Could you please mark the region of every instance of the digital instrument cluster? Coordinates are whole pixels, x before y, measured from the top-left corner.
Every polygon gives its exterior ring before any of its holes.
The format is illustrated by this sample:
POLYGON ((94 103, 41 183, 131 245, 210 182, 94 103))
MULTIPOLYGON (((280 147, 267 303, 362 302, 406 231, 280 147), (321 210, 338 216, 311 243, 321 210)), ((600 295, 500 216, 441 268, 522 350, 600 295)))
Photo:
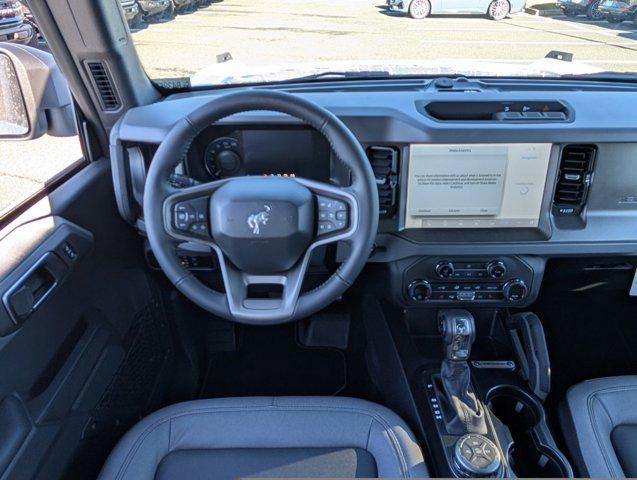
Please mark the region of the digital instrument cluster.
POLYGON ((207 175, 214 180, 235 176, 256 175, 302 177, 322 181, 328 181, 330 177, 330 148, 323 136, 310 128, 256 129, 232 130, 225 135, 214 138, 206 146, 203 159, 207 175))

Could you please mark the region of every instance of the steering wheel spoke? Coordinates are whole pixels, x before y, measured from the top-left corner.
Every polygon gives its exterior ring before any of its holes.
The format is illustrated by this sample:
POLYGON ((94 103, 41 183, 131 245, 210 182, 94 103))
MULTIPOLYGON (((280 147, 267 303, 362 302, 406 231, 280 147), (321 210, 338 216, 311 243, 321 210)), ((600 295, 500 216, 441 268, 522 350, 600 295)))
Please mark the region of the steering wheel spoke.
POLYGON ((309 252, 292 267, 287 271, 269 274, 254 274, 243 271, 234 266, 226 257, 217 245, 213 246, 217 254, 222 273, 229 309, 234 318, 240 321, 248 322, 269 323, 282 318, 288 318, 294 314, 309 261, 309 252), (266 290, 273 293, 273 296, 263 296, 266 290))

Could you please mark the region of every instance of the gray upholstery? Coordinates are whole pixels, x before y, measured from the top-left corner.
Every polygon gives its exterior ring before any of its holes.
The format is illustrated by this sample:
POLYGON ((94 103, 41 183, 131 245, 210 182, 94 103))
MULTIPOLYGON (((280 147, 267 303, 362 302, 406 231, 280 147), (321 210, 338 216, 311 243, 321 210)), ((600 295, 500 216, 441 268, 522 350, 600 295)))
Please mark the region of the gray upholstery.
POLYGON ((565 428, 565 437, 571 451, 579 464, 581 475, 592 477, 633 477, 637 475, 637 465, 635 461, 637 457, 637 376, 623 376, 590 380, 574 386, 568 391, 562 421, 565 428))
POLYGON ((214 477, 215 480, 229 480, 254 477, 265 478, 315 477, 334 478, 372 478, 377 476, 376 463, 371 454, 365 450, 356 448, 291 448, 269 449, 242 449, 194 450, 179 450, 166 455, 159 465, 155 480, 176 480, 185 478, 189 480, 206 480, 214 477))
POLYGON ((422 453, 411 431, 397 415, 384 407, 359 399, 328 397, 251 397, 200 400, 167 407, 147 417, 130 430, 114 449, 100 475, 100 480, 149 480, 153 479, 168 480, 181 473, 178 478, 216 479, 249 476, 338 476, 367 475, 374 471, 381 477, 428 477, 422 453), (184 470, 185 460, 190 460, 199 476, 193 478, 184 470), (261 460, 264 471, 254 471, 261 460), (242 465, 237 472, 231 472, 238 464, 242 465), (320 463, 324 463, 325 471, 319 471, 320 463), (299 462, 298 467, 286 462, 299 462))

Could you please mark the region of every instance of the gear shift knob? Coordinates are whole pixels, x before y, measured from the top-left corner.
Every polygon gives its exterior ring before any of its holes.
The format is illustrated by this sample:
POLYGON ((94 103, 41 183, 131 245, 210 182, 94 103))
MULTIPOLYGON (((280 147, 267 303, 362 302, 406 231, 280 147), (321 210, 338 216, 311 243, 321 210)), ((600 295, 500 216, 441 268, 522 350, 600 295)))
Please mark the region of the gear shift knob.
POLYGON ((475 339, 476 333, 475 321, 472 315, 468 311, 459 309, 441 310, 438 316, 439 326, 439 330, 443 338, 443 342, 445 359, 455 361, 466 361, 470 358, 471 347, 475 339))

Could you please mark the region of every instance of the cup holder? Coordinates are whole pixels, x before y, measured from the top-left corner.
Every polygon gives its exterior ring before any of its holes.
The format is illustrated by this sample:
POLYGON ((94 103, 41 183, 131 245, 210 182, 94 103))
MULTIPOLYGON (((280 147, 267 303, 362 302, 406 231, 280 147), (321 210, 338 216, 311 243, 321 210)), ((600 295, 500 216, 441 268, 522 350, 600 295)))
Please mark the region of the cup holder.
POLYGON ((524 478, 562 478, 571 476, 572 472, 559 452, 555 448, 543 443, 542 437, 548 430, 544 422, 544 414, 542 405, 533 398, 518 388, 506 386, 501 386, 491 391, 487 398, 487 404, 492 414, 508 427, 513 441, 510 445, 507 452, 508 462, 516 476, 524 478))

